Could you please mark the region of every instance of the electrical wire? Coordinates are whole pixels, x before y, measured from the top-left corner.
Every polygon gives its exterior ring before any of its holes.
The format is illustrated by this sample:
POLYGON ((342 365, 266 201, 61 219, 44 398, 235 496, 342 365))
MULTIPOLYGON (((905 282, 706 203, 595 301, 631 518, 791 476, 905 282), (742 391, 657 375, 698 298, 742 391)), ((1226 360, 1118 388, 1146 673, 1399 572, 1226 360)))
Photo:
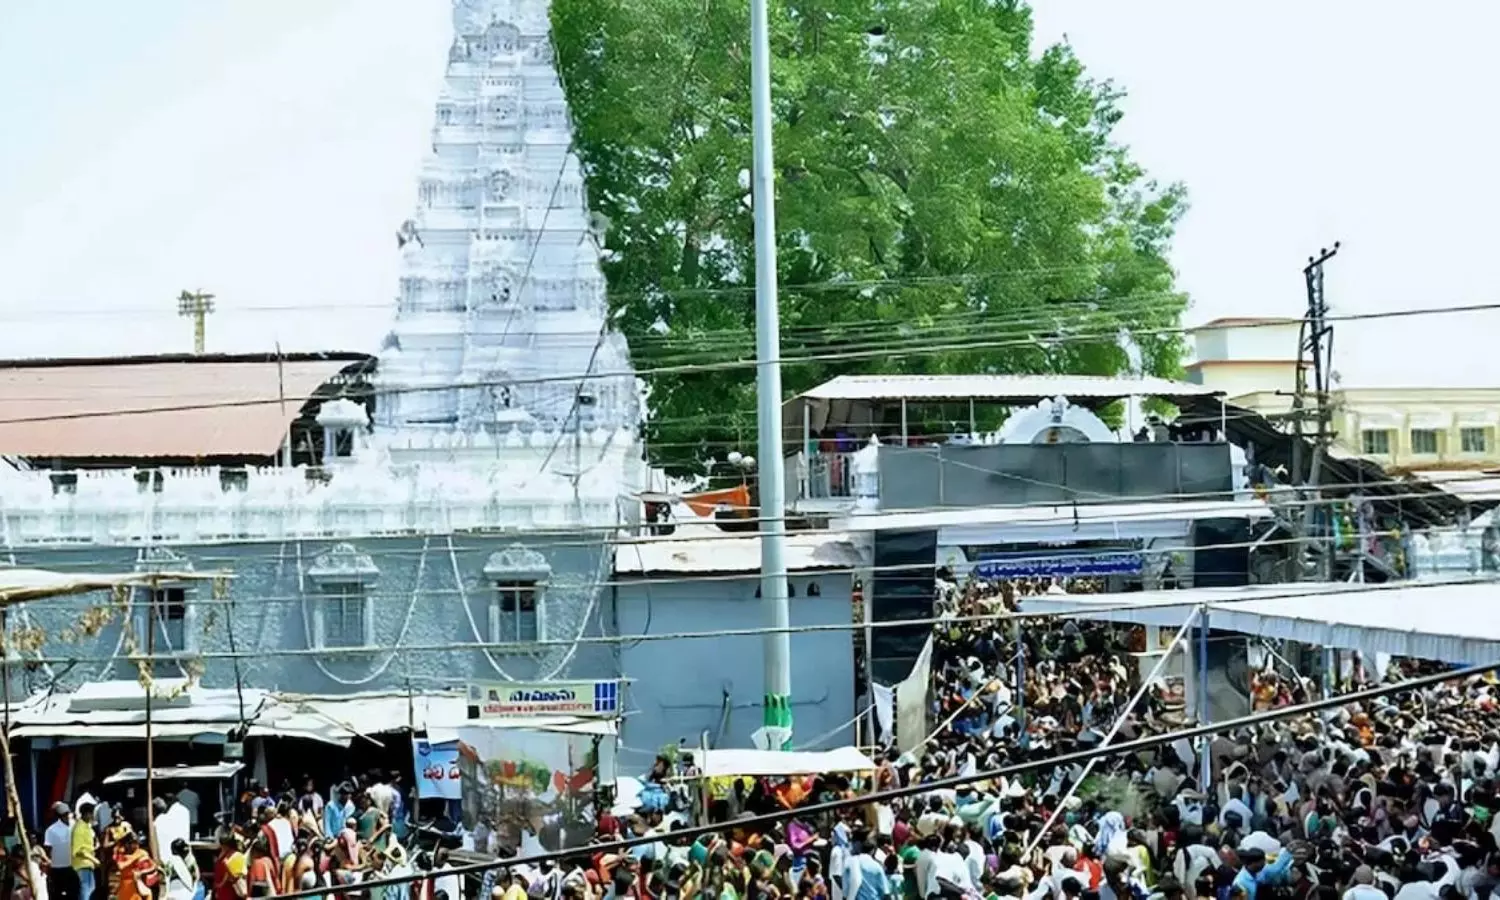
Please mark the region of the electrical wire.
MULTIPOLYGON (((1067 266, 1003 269, 941 275, 918 275, 782 284, 783 291, 828 291, 867 290, 881 287, 966 284, 985 281, 1013 281, 1031 278, 1073 274, 1097 273, 1106 267, 1104 263, 1081 263, 1067 266)), ((664 288, 628 293, 622 292, 612 296, 625 300, 639 300, 665 298, 696 298, 754 294, 754 285, 747 284, 706 287, 664 288)), ((220 297, 223 312, 266 312, 339 311, 365 309, 391 310, 389 301, 362 303, 262 304, 238 306, 224 306, 220 297)), ((68 309, 68 316, 164 315, 170 308, 151 306, 131 307, 123 306, 68 309)), ((32 317, 31 313, 0 315, 0 319, 32 317)), ((43 314, 40 310, 34 315, 55 318, 56 312, 43 314)), ((1113 297, 1095 302, 1112 303, 1113 297)))
MULTIPOLYGON (((541 375, 499 380, 458 381, 445 384, 381 388, 380 394, 407 394, 481 387, 574 383, 582 380, 649 378, 653 376, 717 373, 753 369, 759 364, 753 357, 707 362, 663 365, 644 369, 541 375)), ((889 341, 855 345, 855 349, 830 351, 802 356, 783 356, 781 365, 876 359, 895 360, 953 351, 989 350, 1037 346, 1035 337, 1019 339, 973 339, 893 347, 889 341)), ((245 408, 284 403, 282 396, 201 403, 22 416, 0 419, 0 425, 28 424, 98 418, 218 409, 245 408)), ((1500 302, 1326 316, 1325 321, 1370 321, 1500 310, 1500 302)), ((1116 327, 1095 333, 1062 335, 1047 341, 1054 345, 1119 341, 1120 329, 1116 327)), ((1133 330, 1133 337, 1179 336, 1194 330, 1179 326, 1133 330)), ((1250 323, 1246 328, 1263 327, 1271 323, 1250 323)))
MULTIPOLYGON (((1077 499, 967 505, 938 505, 895 510, 852 510, 842 513, 824 513, 839 524, 823 529, 792 533, 826 536, 864 534, 901 516, 947 513, 960 515, 966 512, 981 517, 987 512, 1053 509, 1059 517, 1077 519, 1079 512, 1097 508, 1109 513, 1111 520, 1130 521, 1136 518, 1159 518, 1160 512, 1151 508, 1130 512, 1106 509, 1110 506, 1143 506, 1163 502, 1217 502, 1229 506, 1253 501, 1225 500, 1226 490, 1190 492, 1162 492, 1129 496, 1103 496, 1097 502, 1077 499)), ((677 543, 754 539, 755 531, 738 534, 717 530, 711 521, 669 537, 643 538, 620 534, 632 526, 622 522, 594 525, 581 523, 526 528, 526 539, 549 547, 592 546, 599 542, 586 537, 594 534, 615 546, 666 541, 677 543)), ((1371 495, 1366 499, 1387 504, 1404 500, 1422 500, 1450 494, 1435 486, 1424 490, 1417 487, 1425 482, 1389 478, 1361 483, 1320 485, 1319 490, 1325 494, 1353 496, 1380 487, 1409 488, 1403 492, 1371 495)), ((12 539, 8 548, 14 552, 32 549, 49 554, 73 552, 97 555, 97 544, 19 543, 12 539)), ((961 463, 977 472, 1041 488, 1074 490, 1065 485, 998 470, 961 463)), ((757 515, 734 518, 734 524, 744 528, 775 520, 791 523, 806 518, 807 512, 791 511, 779 517, 757 515)), ((231 546, 282 539, 278 536, 246 535, 229 538, 189 541, 205 546, 231 546)), ((369 539, 410 536, 409 528, 387 532, 363 532, 356 538, 325 534, 306 536, 306 541, 369 539)), ((1276 499, 1273 507, 1283 509, 1329 503, 1327 498, 1289 497, 1276 499)), ((1469 482, 1494 482, 1497 476, 1481 472, 1445 480, 1443 484, 1460 485, 1469 482)), ((199 557, 229 562, 257 558, 252 554, 199 557)), ((0 523, 15 519, 14 505, 0 508, 0 523)), ((486 534, 484 528, 454 532, 476 537, 486 534)), ((1277 486, 1284 493, 1295 493, 1295 486, 1277 486)), ((396 547, 387 553, 399 556, 403 551, 396 547)), ((683 526, 699 523, 676 523, 683 526)))
MULTIPOLYGON (((688 533, 655 539, 604 535, 591 539, 550 541, 534 544, 545 550, 571 548, 632 548, 636 553, 638 573, 627 571, 580 586, 598 588, 738 581, 751 569, 710 569, 667 576, 648 569, 640 552, 643 546, 671 547, 683 552, 701 544, 704 551, 720 550, 728 544, 749 544, 758 540, 758 533, 735 534, 715 531, 705 525, 699 534, 688 533)), ((922 526, 919 517, 934 513, 972 514, 975 519, 955 524, 984 525, 984 513, 1050 509, 1053 515, 1047 520, 995 522, 992 527, 1024 529, 1071 523, 1075 534, 1085 527, 1162 521, 1163 509, 1151 509, 1152 503, 1125 504, 1144 508, 1111 511, 1105 504, 1059 503, 1046 502, 1019 506, 983 506, 898 512, 889 515, 912 518, 895 523, 911 527, 922 526), (1092 510, 1103 510, 1107 515, 1080 517, 1092 510)), ((1273 523, 1277 508, 1283 513, 1331 501, 1303 498, 1279 502, 1276 507, 1245 505, 1246 509, 1237 509, 1238 501, 1220 501, 1215 508, 1180 512, 1176 519, 1213 518, 1244 518, 1247 511, 1264 514, 1258 521, 1273 523)), ((929 571, 944 567, 942 561, 880 565, 830 564, 799 571, 808 576, 847 574, 854 575, 929 571)), ((1264 535, 1243 541, 1214 544, 1218 549, 1247 549, 1322 543, 1340 539, 1335 535, 1306 535, 1277 538, 1264 535)), ((863 524, 852 519, 848 524, 790 535, 825 541, 840 536, 855 538, 867 536, 882 522, 863 524)), ((194 562, 238 565, 282 559, 278 553, 195 555, 194 562)), ((1137 548, 1101 547, 1090 554, 1105 558, 1134 556, 1193 549, 1188 547, 1153 550, 1137 548)), ((47 567, 60 572, 98 569, 91 559, 78 562, 53 563, 47 567)), ((57 550, 89 551, 97 555, 97 546, 35 547, 38 556, 49 557, 57 550)), ((1039 550, 1008 557, 1021 562, 1043 562, 1056 555, 1039 550)), ((454 546, 454 552, 492 553, 500 543, 475 546, 454 546)), ((405 550, 393 548, 380 552, 383 559, 423 554, 420 548, 405 550)), ((258 595, 257 603, 296 600, 296 595, 258 595)), ((198 573, 206 577, 221 576, 232 580, 236 576, 232 568, 198 573)), ((704 566, 727 566, 732 562, 721 558, 705 559, 704 566)), ((45 598, 28 602, 41 605, 56 602, 66 603, 68 598, 45 598)), ((339 543, 338 539, 323 537, 293 543, 339 543)), ((435 595, 456 593, 454 589, 432 588, 424 593, 435 595)), ((933 528, 956 523, 932 523, 933 528)), ((1387 533, 1378 529, 1367 534, 1387 533)), ((501 540, 514 542, 513 535, 501 540)))
MULTIPOLYGON (((838 330, 840 340, 804 343, 802 350, 851 349, 889 345, 892 328, 921 332, 903 336, 903 340, 989 336, 1019 336, 1040 328, 1059 330, 1058 314, 1041 315, 1033 312, 1017 313, 979 313, 980 321, 973 321, 973 313, 952 314, 958 320, 949 325, 944 315, 929 317, 922 323, 905 324, 887 320, 872 320, 849 335, 844 335, 842 326, 817 327, 818 334, 838 330)), ((680 336, 658 336, 660 343, 681 345, 692 349, 673 353, 643 350, 638 339, 632 338, 632 355, 651 359, 661 363, 684 363, 698 358, 721 359, 727 349, 753 350, 742 329, 703 332, 691 330, 680 336)), ((62 400, 96 400, 99 393, 110 393, 114 383, 108 380, 93 384, 74 380, 67 386, 83 393, 73 396, 50 393, 33 397, 14 395, 15 400, 27 399, 36 402, 56 402, 62 400)), ((1153 308, 1147 305, 1132 305, 1132 301, 1156 298, 1152 303, 1162 311, 1168 311, 1160 298, 1170 295, 1158 294, 1125 295, 1119 307, 1111 307, 1110 315, 1144 314, 1153 308)), ((1118 340, 1119 325, 1113 324, 1097 333, 1082 332, 1071 336, 1081 339, 1095 337, 1101 340, 1118 340)), ((130 395, 136 399, 182 399, 194 396, 191 386, 187 391, 148 395, 144 394, 130 395)), ((204 390, 199 396, 220 397, 223 393, 204 390)), ((580 333, 566 332, 561 334, 594 335, 594 330, 580 333)), ((29 368, 23 363, 9 365, 13 369, 29 368)), ((107 366, 109 357, 93 361, 107 366)), ((360 365, 362 360, 350 360, 348 365, 360 365)))
MULTIPOLYGON (((671 832, 674 840, 693 840, 732 828, 758 830, 793 818, 814 818, 852 808, 960 788, 970 784, 1077 765, 1098 758, 1114 757, 1168 746, 1176 742, 1247 729, 1303 715, 1360 704, 1372 700, 1484 675, 1500 669, 1498 661, 1411 678, 1378 687, 1252 714, 1217 723, 1203 724, 1074 752, 883 790, 844 799, 737 819, 732 822, 690 826, 671 832)), ((580 847, 449 867, 442 874, 454 876, 478 875, 488 871, 604 853, 617 853, 661 841, 658 834, 596 843, 580 847)), ((430 872, 373 879, 356 884, 314 888, 283 894, 281 900, 295 900, 400 886, 432 877, 430 872)))
MULTIPOLYGON (((1190 591, 1161 591, 1146 602, 1102 603, 1078 610, 1047 612, 1002 612, 961 616, 941 616, 871 622, 737 628, 642 635, 581 635, 572 641, 478 642, 449 642, 388 648, 393 654, 434 653, 448 654, 493 650, 534 654, 539 648, 629 644, 649 642, 718 639, 729 637, 757 637, 772 633, 803 634, 922 627, 956 624, 1026 622, 1080 618, 1145 609, 1167 609, 1208 604, 1218 606, 1272 600, 1297 599, 1315 600, 1348 594, 1372 594, 1387 591, 1420 591, 1463 586, 1500 584, 1500 578, 1468 578, 1460 579, 1376 584, 1316 583, 1324 586, 1314 590, 1258 591, 1239 596, 1196 596, 1190 591)), ((372 647, 332 647, 328 648, 282 648, 235 652, 205 651, 192 656, 207 663, 215 660, 356 656, 369 656, 372 647)), ((67 656, 57 657, 39 656, 28 661, 55 664, 63 663, 116 662, 118 657, 67 656)), ((136 653, 131 659, 146 657, 136 653)))

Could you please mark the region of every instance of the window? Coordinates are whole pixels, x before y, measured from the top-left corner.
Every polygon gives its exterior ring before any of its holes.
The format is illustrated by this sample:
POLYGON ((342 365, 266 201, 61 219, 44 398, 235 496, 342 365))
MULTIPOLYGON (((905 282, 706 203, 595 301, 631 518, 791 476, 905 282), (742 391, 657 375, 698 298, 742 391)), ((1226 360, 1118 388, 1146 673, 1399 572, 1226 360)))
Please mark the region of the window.
POLYGON ((1411 449, 1413 454, 1434 455, 1438 454, 1439 439, 1438 432, 1433 429, 1414 429, 1410 430, 1411 449))
POLYGON ((532 581, 504 581, 496 583, 496 591, 490 608, 490 631, 494 642, 526 642, 542 640, 543 636, 540 584, 532 581))
POLYGON ((1483 427, 1463 427, 1460 432, 1461 442, 1462 453, 1488 453, 1488 430, 1483 427))
POLYGON ((1390 430, 1364 430, 1362 434, 1362 445, 1363 453, 1370 455, 1390 455, 1390 430))
POLYGON ((327 583, 322 585, 322 615, 321 630, 322 646, 339 648, 364 647, 370 644, 368 605, 365 585, 357 582, 327 583))
POLYGON ((545 555, 518 542, 490 555, 484 567, 485 579, 495 587, 489 605, 489 623, 491 640, 498 643, 545 641, 547 632, 545 591, 553 573, 545 555))
MULTIPOLYGON (((155 633, 150 639, 156 652, 188 650, 187 612, 188 606, 186 587, 166 587, 149 591, 149 626, 155 633)), ((142 651, 146 646, 143 641, 142 651)))

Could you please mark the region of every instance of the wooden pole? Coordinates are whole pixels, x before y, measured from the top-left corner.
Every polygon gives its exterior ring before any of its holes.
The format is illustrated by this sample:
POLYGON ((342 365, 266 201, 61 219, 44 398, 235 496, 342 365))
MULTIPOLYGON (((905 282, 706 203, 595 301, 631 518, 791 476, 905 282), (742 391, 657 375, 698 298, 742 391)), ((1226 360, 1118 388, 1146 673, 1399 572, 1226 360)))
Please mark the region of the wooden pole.
POLYGON ((153 717, 154 673, 154 658, 155 636, 158 612, 157 603, 158 599, 157 580, 153 577, 148 599, 147 628, 144 668, 140 669, 140 678, 145 690, 145 719, 146 763, 145 796, 147 836, 147 845, 153 863, 160 859, 154 826, 154 750, 153 717))
MULTIPOLYGON (((4 755, 4 775, 6 783, 6 802, 10 814, 17 824, 17 835, 21 850, 24 855, 23 876, 33 897, 38 896, 38 886, 33 879, 32 849, 24 819, 17 786, 10 740, 10 709, 11 701, 10 678, 11 673, 10 656, 11 646, 7 610, 0 606, 0 645, 5 653, 0 663, 0 676, 3 680, 3 725, 0 729, 0 749, 4 755)), ((40 820, 39 809, 37 815, 40 820)))

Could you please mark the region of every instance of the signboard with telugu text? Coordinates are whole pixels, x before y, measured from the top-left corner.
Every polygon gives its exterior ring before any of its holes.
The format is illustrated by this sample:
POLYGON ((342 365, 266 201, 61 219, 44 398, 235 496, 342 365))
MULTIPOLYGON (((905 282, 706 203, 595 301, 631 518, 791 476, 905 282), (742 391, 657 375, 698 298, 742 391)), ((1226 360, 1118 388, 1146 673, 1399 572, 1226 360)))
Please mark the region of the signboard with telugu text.
POLYGON ((413 737, 414 779, 419 799, 440 799, 459 800, 462 796, 462 785, 459 758, 459 744, 458 740, 436 743, 413 737))
POLYGON ((515 682, 470 685, 468 695, 469 714, 482 720, 522 716, 555 715, 599 717, 614 717, 619 715, 619 682, 612 681, 597 681, 527 683, 515 682))

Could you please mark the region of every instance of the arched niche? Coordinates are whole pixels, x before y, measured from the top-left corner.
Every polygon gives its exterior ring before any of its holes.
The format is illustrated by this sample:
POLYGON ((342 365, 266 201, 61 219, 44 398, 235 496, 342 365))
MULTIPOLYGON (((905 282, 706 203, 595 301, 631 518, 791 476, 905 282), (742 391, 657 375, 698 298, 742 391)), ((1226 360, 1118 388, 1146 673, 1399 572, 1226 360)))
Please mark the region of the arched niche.
POLYGON ((1115 436, 1105 423, 1089 410, 1073 405, 1064 397, 1060 396, 1014 413, 1004 422, 999 435, 999 442, 1014 444, 1098 443, 1115 441, 1115 436))

